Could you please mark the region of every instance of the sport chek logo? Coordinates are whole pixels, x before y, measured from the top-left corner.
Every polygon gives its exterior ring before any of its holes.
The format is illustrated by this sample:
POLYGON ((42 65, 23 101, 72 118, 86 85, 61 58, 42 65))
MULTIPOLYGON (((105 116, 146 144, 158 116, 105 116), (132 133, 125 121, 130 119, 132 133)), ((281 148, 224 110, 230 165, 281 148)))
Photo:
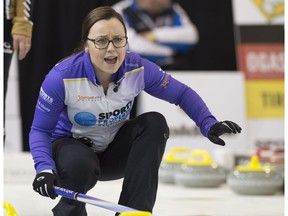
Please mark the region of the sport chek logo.
POLYGON ((264 16, 268 21, 269 21, 281 15, 284 15, 284 0, 252 0, 252 1, 264 16))

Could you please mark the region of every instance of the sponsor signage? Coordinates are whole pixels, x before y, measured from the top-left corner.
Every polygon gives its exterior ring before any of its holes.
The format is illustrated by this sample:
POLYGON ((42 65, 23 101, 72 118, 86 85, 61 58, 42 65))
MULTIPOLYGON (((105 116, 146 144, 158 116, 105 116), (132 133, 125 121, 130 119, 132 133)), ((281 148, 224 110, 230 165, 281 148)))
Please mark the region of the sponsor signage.
POLYGON ((235 29, 235 39, 238 57, 238 68, 245 76, 246 109, 247 119, 247 125, 248 141, 254 148, 254 154, 261 147, 276 149, 275 147, 284 149, 284 0, 233 0, 233 14, 235 29))
POLYGON ((268 24, 266 23, 272 24, 270 23, 275 24, 284 23, 284 0, 233 0, 233 6, 234 20, 235 24, 239 25, 262 24, 268 24))
POLYGON ((247 80, 246 84, 247 112, 248 118, 284 118, 284 80, 247 80))
POLYGON ((239 30, 237 45, 238 57, 238 64, 239 70, 243 72, 245 75, 246 80, 255 79, 284 79, 284 30, 283 25, 264 25, 260 26, 256 25, 251 25, 249 26, 238 26, 239 30))
POLYGON ((246 79, 284 79, 284 48, 283 44, 262 44, 248 43, 246 44, 239 44, 238 46, 239 60, 239 64, 240 70, 244 72, 246 79))

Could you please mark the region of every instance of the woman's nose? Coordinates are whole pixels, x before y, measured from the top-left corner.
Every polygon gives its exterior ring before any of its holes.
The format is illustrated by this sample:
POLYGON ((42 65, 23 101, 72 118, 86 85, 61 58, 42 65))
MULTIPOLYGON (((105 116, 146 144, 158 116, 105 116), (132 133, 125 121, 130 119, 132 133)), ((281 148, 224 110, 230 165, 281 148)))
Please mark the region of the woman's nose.
POLYGON ((109 41, 108 45, 107 50, 115 50, 115 47, 112 41, 109 41))

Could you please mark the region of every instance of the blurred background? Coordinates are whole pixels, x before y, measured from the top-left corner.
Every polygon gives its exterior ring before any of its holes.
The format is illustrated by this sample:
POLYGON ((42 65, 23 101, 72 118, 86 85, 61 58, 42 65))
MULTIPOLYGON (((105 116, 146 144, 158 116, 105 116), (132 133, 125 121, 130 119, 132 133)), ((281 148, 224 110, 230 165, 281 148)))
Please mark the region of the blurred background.
MULTIPOLYGON (((243 129, 243 134, 229 138, 225 150, 229 150, 238 155, 248 155, 254 152, 259 148, 269 148, 273 149, 284 148, 284 1, 228 0, 182 1, 174 1, 179 3, 185 10, 198 32, 198 41, 190 51, 184 55, 176 65, 180 65, 178 71, 174 65, 172 70, 166 70, 171 74, 196 90, 203 98, 214 115, 220 120, 230 119, 240 124, 243 129)), ((52 1, 37 0, 34 5, 32 17, 34 24, 33 28, 32 47, 26 58, 18 62, 14 56, 10 71, 7 100, 6 123, 6 137, 5 152, 16 152, 29 151, 28 137, 40 86, 45 76, 54 65, 61 59, 70 54, 80 41, 81 24, 84 17, 91 9, 101 5, 113 5, 119 1, 88 1, 83 5, 78 1, 52 1)), ((171 137, 168 144, 172 146, 185 145, 192 147, 215 148, 207 139, 202 137, 195 125, 190 119, 186 117, 178 107, 170 106, 166 110, 167 104, 143 94, 139 98, 137 113, 153 110, 157 110, 165 114, 171 128, 171 137)), ((220 149, 217 145, 216 149, 220 149)))
MULTIPOLYGON (((214 161, 224 168, 227 173, 239 165, 248 164, 252 156, 257 155, 260 163, 279 168, 284 181, 284 37, 284 0, 195 0, 191 1, 183 0, 174 0, 182 7, 197 30, 198 38, 192 49, 169 66, 163 66, 166 71, 176 78, 190 86, 200 94, 214 115, 220 120, 228 119, 236 122, 244 129, 240 135, 223 137, 226 141, 226 146, 222 147, 211 144, 208 139, 204 138, 194 123, 177 107, 154 98, 144 93, 137 98, 136 114, 153 110, 161 112, 167 119, 171 133, 166 152, 176 147, 195 149, 200 149, 209 153, 214 161)), ((112 6, 120 1, 85 0, 85 4, 79 0, 36 0, 33 6, 32 20, 34 24, 33 28, 32 47, 26 58, 19 63, 14 53, 10 70, 6 103, 6 139, 4 147, 4 184, 9 186, 9 182, 15 182, 15 177, 20 176, 24 173, 30 178, 31 170, 18 165, 15 156, 21 154, 29 158, 27 164, 30 164, 28 136, 40 87, 45 76, 58 61, 71 53, 80 41, 81 29, 81 24, 84 17, 90 10, 98 6, 107 5, 112 6)), ((284 215, 284 209, 281 194, 278 214, 258 214, 261 215, 284 215)))

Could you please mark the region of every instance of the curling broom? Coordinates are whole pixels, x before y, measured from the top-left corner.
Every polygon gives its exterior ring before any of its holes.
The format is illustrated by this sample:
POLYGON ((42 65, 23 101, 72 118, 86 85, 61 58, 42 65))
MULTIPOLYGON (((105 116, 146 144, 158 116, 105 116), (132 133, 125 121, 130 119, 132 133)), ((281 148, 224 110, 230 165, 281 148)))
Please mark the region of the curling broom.
POLYGON ((103 208, 109 210, 120 213, 122 213, 118 216, 151 216, 153 215, 149 212, 140 211, 136 209, 106 201, 98 198, 86 195, 81 193, 55 186, 54 185, 54 189, 55 193, 61 196, 71 199, 86 203, 103 208))
POLYGON ((14 208, 11 203, 4 201, 4 205, 3 203, 4 208, 6 211, 5 216, 19 216, 15 209, 14 208))

